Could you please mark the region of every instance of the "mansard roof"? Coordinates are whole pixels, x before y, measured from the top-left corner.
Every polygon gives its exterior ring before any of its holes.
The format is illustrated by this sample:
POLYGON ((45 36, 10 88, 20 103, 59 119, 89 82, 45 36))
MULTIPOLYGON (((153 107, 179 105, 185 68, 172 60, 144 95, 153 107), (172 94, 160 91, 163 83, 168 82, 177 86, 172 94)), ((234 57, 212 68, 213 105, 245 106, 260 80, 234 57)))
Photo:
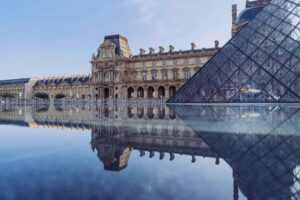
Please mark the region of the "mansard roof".
POLYGON ((30 78, 24 78, 20 79, 16 79, 6 80, 2 80, 0 81, 0 85, 8 85, 21 84, 25 84, 29 82, 30 80, 30 78))
POLYGON ((300 27, 299 0, 271 0, 250 22, 243 27, 239 33, 238 33, 183 86, 168 102, 173 103, 241 102, 280 103, 300 103, 300 27))
POLYGON ((92 79, 90 75, 80 75, 80 76, 62 77, 54 77, 42 79, 36 82, 35 87, 48 86, 59 86, 65 84, 71 85, 74 84, 78 83, 84 85, 84 84, 88 84, 92 79))

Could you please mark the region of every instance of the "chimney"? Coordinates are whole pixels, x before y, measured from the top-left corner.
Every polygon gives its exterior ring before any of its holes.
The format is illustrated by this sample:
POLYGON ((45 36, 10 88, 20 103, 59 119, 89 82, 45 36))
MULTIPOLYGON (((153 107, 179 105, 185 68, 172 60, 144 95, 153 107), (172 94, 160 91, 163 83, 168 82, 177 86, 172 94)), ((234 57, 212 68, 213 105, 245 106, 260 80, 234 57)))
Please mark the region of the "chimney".
POLYGON ((159 53, 163 53, 164 52, 164 48, 160 46, 159 49, 159 53))
POLYGON ((234 25, 236 23, 237 19, 237 4, 233 4, 235 5, 232 5, 232 25, 234 25))
POLYGON ((196 47, 195 43, 192 42, 191 45, 191 50, 194 51, 196 47))
POLYGON ((214 41, 215 45, 215 48, 218 49, 219 47, 219 41, 217 40, 214 41))
POLYGON ((155 50, 151 47, 149 49, 149 54, 153 54, 155 50))
POLYGON ((171 54, 174 50, 175 49, 173 45, 169 45, 169 52, 171 52, 171 54))
POLYGON ((141 48, 140 51, 140 55, 144 55, 145 54, 145 50, 141 48))

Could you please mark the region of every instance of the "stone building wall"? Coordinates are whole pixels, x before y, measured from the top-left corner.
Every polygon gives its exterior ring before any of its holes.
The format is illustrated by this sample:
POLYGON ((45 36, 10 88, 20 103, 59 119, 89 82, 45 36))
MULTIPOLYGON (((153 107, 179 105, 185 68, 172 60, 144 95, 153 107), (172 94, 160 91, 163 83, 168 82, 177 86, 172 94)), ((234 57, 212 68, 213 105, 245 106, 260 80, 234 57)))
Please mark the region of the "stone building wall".
POLYGON ((166 52, 163 47, 159 47, 157 54, 153 48, 149 48, 149 53, 145 53, 145 49, 140 49, 140 55, 131 55, 129 45, 127 40, 124 36, 118 35, 111 36, 106 36, 103 43, 100 46, 97 53, 93 55, 91 63, 92 65, 92 79, 95 91, 94 92, 95 98, 108 99, 167 99, 170 97, 198 70, 219 50, 219 42, 215 40, 215 47, 206 49, 197 49, 194 43, 191 44, 191 49, 182 51, 183 50, 176 51, 171 44, 166 52))

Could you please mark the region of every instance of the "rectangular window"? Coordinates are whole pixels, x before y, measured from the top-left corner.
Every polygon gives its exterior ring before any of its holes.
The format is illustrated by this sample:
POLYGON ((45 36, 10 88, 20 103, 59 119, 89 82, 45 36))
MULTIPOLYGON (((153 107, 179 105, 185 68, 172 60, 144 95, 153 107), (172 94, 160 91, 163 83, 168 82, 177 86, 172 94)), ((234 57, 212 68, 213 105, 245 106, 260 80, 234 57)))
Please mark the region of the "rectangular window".
POLYGON ((184 75, 184 79, 189 79, 191 76, 190 69, 187 68, 183 70, 184 75))
POLYGON ((189 60, 188 59, 184 59, 184 64, 187 65, 189 64, 189 60))
POLYGON ((154 60, 152 63, 153 68, 155 65, 156 67, 156 62, 154 60))
POLYGON ((147 80, 147 72, 142 72, 142 80, 147 80))
POLYGON ((173 65, 177 65, 177 60, 173 60, 173 65))
POLYGON ((157 73, 158 72, 154 71, 152 73, 152 80, 157 80, 157 73))
POLYGON ((163 65, 167 65, 167 60, 163 60, 162 63, 163 65))
POLYGON ((162 79, 164 80, 168 80, 168 74, 167 70, 163 70, 162 73, 162 79))
POLYGON ((147 65, 147 63, 145 62, 143 62, 143 67, 146 67, 147 65))
POLYGON ((137 80, 137 74, 138 73, 134 72, 132 74, 132 80, 135 81, 137 80))
POLYGON ((173 78, 174 80, 178 80, 179 78, 179 74, 178 70, 174 70, 173 73, 173 78))
POLYGON ((197 64, 201 64, 201 59, 200 58, 196 58, 195 64, 196 63, 197 64))

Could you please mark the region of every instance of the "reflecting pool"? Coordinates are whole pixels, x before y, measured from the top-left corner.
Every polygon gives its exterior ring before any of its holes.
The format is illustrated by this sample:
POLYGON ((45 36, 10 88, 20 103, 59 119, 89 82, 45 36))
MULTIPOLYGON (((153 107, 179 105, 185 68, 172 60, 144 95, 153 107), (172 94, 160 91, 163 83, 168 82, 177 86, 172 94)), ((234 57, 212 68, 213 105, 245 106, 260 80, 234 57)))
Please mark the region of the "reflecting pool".
POLYGON ((193 106, 189 105, 173 106, 150 106, 105 105, 98 107, 76 106, 56 107, 0 107, 0 200, 29 199, 121 199, 139 199, 143 200, 154 199, 176 199, 244 200, 289 200, 300 199, 300 106, 228 106, 224 105, 214 106, 193 106))

